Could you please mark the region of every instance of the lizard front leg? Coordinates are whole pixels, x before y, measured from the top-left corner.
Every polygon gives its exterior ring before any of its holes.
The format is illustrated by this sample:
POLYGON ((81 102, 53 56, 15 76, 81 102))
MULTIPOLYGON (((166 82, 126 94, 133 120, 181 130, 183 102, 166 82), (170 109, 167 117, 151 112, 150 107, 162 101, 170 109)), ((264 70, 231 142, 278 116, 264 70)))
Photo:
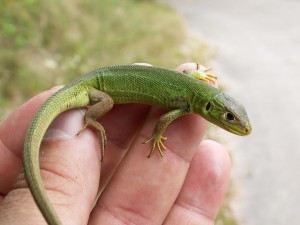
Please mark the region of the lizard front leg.
POLYGON ((167 139, 167 137, 164 137, 163 134, 168 125, 172 122, 179 117, 184 115, 188 113, 185 109, 175 109, 161 116, 159 120, 157 122, 153 133, 150 139, 142 143, 144 143, 145 144, 151 142, 149 141, 153 141, 152 147, 150 152, 148 156, 148 158, 150 158, 154 151, 157 146, 158 151, 162 158, 163 156, 163 154, 162 149, 166 149, 165 144, 164 146, 163 141, 167 139))
POLYGON ((98 132, 101 139, 101 161, 103 161, 104 157, 104 153, 107 141, 105 130, 104 128, 97 120, 104 115, 109 111, 110 111, 113 106, 114 103, 112 98, 107 94, 99 90, 92 88, 89 93, 90 101, 92 105, 85 114, 84 119, 85 123, 84 127, 76 134, 79 135, 86 127, 90 126, 96 129, 98 132))

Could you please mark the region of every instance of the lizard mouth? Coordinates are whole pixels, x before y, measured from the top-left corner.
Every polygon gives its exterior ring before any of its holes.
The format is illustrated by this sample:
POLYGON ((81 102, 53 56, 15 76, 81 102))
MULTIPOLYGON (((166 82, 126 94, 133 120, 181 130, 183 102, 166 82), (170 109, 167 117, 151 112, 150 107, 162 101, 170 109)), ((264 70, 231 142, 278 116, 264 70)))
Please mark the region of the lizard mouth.
POLYGON ((244 136, 248 135, 252 132, 252 128, 250 123, 249 122, 243 127, 231 127, 227 128, 229 127, 225 128, 225 129, 232 133, 242 136, 244 136))

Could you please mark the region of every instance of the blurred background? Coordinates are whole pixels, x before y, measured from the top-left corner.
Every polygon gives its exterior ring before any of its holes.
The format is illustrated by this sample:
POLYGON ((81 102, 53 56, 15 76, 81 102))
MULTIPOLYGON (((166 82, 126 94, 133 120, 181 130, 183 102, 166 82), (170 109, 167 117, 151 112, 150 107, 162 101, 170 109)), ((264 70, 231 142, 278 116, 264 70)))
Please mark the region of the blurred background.
POLYGON ((208 58, 209 50, 206 44, 199 42, 188 36, 182 21, 178 13, 168 7, 149 0, 89 0, 85 1, 75 0, 42 0, 22 0, 18 1, 0 0, 0 113, 2 118, 7 114, 7 110, 13 108, 39 92, 58 84, 62 84, 96 68, 117 64, 130 64, 134 62, 147 62, 151 64, 172 68, 185 61, 189 60, 205 62, 208 58))
POLYGON ((173 68, 186 61, 198 62, 214 69, 218 75, 221 88, 244 104, 252 121, 253 133, 248 137, 237 137, 213 126, 209 129, 208 138, 216 139, 228 147, 231 155, 233 168, 231 186, 215 224, 236 225, 265 225, 300 224, 300 175, 300 150, 298 146, 300 119, 300 25, 300 1, 292 0, 164 0, 157 1, 151 0, 60 0, 45 1, 33 0, 0 0, 0 121, 4 119, 13 109, 36 94, 55 85, 64 84, 77 77, 96 68, 117 64, 130 64, 134 62, 145 62, 159 66, 173 68))
POLYGON ((230 135, 222 131, 213 133, 218 135, 217 139, 229 141, 228 145, 231 153, 233 163, 233 183, 231 204, 237 224, 252 225, 262 224, 267 225, 300 224, 300 149, 299 145, 300 135, 300 93, 300 1, 294 0, 194 0, 170 0, 165 2, 170 4, 182 14, 190 30, 209 41, 217 50, 215 65, 222 75, 219 80, 222 86, 227 92, 241 101, 245 106, 249 114, 253 127, 253 133, 248 137, 243 138, 230 135))

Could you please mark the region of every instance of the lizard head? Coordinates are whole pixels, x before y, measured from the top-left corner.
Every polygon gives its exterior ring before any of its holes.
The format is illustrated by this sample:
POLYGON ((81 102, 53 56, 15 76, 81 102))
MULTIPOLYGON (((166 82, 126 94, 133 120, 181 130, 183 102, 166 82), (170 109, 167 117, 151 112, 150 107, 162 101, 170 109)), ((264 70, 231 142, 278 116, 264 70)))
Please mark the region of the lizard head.
POLYGON ((202 105, 201 110, 200 108, 196 111, 200 110, 201 114, 205 119, 230 132, 235 134, 244 136, 250 134, 252 130, 251 125, 244 107, 239 103, 231 97, 224 93, 220 92, 209 100, 201 104, 202 105))

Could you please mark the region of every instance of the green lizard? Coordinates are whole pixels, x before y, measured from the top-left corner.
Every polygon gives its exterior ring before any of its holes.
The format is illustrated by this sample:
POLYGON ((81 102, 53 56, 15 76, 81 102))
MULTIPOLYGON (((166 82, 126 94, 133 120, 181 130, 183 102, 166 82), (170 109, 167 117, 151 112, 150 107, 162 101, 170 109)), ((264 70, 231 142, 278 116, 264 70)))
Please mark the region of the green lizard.
POLYGON ((26 180, 36 203, 44 217, 49 225, 59 225, 61 222, 47 196, 45 189, 42 184, 39 165, 39 154, 41 142, 48 127, 55 117, 64 111, 74 108, 78 108, 90 106, 84 117, 85 125, 79 133, 83 131, 85 127, 90 126, 96 128, 102 140, 101 145, 101 160, 103 160, 106 141, 106 137, 104 127, 96 120, 111 109, 114 104, 139 103, 154 105, 169 109, 171 110, 161 117, 156 124, 153 134, 145 143, 152 142, 152 147, 148 156, 149 158, 156 148, 163 157, 162 149, 166 148, 162 142, 167 138, 163 134, 168 125, 174 120, 179 117, 189 113, 194 113, 200 115, 209 121, 233 133, 240 135, 247 135, 251 133, 251 126, 244 107, 232 98, 206 82, 210 81, 214 81, 215 77, 207 73, 202 69, 197 66, 197 70, 188 70, 183 73, 168 69, 142 65, 121 65, 97 69, 87 74, 81 78, 67 85, 49 98, 40 108, 36 113, 28 129, 25 140, 23 156, 23 160, 26 180))

